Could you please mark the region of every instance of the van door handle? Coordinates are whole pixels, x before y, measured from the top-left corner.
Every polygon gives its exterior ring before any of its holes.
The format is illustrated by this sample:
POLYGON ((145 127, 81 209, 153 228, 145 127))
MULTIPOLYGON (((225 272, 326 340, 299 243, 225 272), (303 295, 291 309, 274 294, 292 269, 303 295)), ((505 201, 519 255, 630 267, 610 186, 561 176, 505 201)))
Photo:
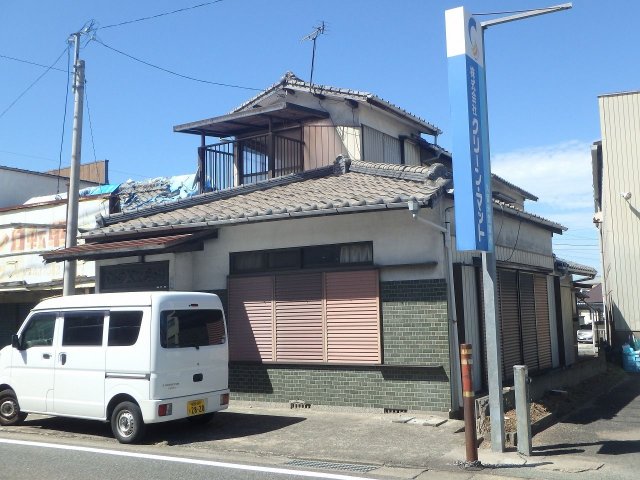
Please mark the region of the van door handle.
POLYGON ((42 356, 43 359, 49 359, 51 358, 51 354, 49 353, 43 353, 42 356))
POLYGON ((65 365, 67 358, 66 353, 60 353, 59 356, 60 363, 63 365, 65 365))

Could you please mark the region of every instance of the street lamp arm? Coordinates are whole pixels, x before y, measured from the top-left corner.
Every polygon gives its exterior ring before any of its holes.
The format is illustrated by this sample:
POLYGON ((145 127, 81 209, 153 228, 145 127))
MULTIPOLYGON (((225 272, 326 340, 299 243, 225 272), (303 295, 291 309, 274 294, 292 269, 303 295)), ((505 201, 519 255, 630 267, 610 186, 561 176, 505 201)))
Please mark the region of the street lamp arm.
POLYGON ((569 9, 572 9, 572 3, 567 3, 559 5, 545 8, 531 10, 513 15, 490 20, 479 23, 483 30, 495 25, 501 24, 541 15, 569 9))

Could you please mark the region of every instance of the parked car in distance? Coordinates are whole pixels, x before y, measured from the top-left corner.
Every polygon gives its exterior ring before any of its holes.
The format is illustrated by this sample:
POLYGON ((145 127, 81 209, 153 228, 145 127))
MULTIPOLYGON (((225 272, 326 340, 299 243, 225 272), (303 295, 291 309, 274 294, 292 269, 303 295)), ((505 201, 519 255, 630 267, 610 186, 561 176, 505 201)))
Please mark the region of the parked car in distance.
POLYGON ((583 343, 593 343, 593 324, 584 324, 586 325, 581 325, 577 331, 577 338, 578 342, 583 343))

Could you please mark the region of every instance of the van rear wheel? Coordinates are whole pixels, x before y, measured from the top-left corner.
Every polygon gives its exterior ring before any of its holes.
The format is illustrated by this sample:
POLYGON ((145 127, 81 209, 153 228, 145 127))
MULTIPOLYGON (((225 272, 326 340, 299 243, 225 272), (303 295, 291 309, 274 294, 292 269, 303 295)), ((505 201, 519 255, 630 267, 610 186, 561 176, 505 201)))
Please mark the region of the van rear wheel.
POLYGON ((121 443, 128 444, 135 443, 143 438, 145 427, 140 409, 136 403, 126 401, 117 405, 112 414, 111 419, 111 425, 112 431, 116 439, 121 443))
POLYGON ((0 392, 0 426, 13 426, 19 424, 27 417, 27 413, 21 412, 14 390, 8 389, 0 392))

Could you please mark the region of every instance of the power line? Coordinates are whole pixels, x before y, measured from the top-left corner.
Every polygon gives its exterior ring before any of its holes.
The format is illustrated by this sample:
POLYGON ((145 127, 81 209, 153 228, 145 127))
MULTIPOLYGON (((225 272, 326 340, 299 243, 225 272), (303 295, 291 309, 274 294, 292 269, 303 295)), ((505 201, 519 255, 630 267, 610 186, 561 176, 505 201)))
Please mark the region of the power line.
POLYGON ((85 80, 85 90, 84 92, 85 98, 87 105, 87 114, 88 112, 90 130, 91 140, 93 152, 94 162, 97 162, 95 147, 93 130, 92 126, 92 122, 90 109, 87 88, 87 83, 85 80))
POLYGON ((151 16, 141 18, 133 20, 125 21, 115 24, 108 25, 103 27, 98 27, 101 29, 105 29, 112 28, 134 23, 140 22, 178 13, 218 3, 222 2, 224 0, 217 0, 213 1, 207 2, 189 7, 182 8, 180 9, 151 16))
POLYGON ((67 46, 65 48, 51 65, 26 88, 19 96, 0 113, 0 118, 2 118, 19 100, 51 70, 58 62, 67 50, 67 46))
POLYGON ((150 63, 133 56, 106 44, 102 41, 94 37, 93 40, 103 46, 128 58, 148 66, 173 75, 186 79, 202 83, 225 87, 256 91, 262 91, 262 89, 231 84, 223 83, 200 79, 178 73, 150 63))
POLYGON ((27 64, 58 71, 66 73, 68 71, 63 69, 62 69, 51 66, 44 65, 36 62, 31 61, 5 55, 0 54, 0 58, 3 58, 14 61, 27 64))
POLYGON ((62 130, 60 143, 58 167, 57 194, 60 192, 60 173, 62 161, 62 153, 64 141, 65 130, 67 111, 68 99, 70 76, 70 44, 67 44, 67 74, 68 72, 65 92, 65 96, 64 111, 62 125, 62 130))

